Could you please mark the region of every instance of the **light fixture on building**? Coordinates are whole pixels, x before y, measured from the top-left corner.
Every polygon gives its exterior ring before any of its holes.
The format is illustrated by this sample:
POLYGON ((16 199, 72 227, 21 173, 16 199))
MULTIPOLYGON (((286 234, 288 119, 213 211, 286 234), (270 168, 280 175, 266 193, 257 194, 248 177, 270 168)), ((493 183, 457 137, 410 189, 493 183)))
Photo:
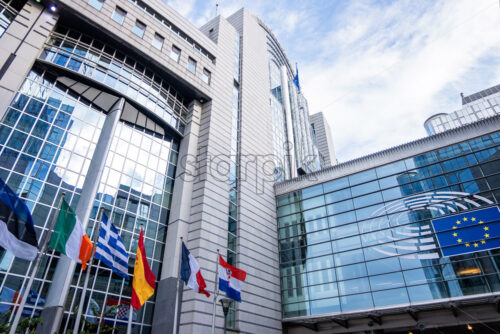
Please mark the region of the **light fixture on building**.
POLYGON ((473 330, 473 327, 469 324, 467 324, 467 329, 471 331, 473 330))
POLYGON ((56 12, 57 8, 56 5, 52 4, 51 6, 50 4, 49 10, 52 12, 56 12))
POLYGON ((470 275, 479 274, 481 273, 481 269, 476 267, 477 268, 471 268, 465 269, 458 271, 458 274, 461 275, 470 275))

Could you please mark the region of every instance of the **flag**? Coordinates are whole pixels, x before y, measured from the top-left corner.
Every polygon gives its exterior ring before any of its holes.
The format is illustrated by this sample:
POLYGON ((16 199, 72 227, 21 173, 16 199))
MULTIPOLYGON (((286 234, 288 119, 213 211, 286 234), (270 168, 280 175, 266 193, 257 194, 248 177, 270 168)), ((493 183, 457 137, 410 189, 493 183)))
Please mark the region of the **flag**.
MULTIPOLYGON (((13 304, 17 303, 18 305, 21 301, 21 297, 18 291, 9 288, 5 286, 1 289, 0 297, 0 301, 9 302, 13 304)), ((38 298, 38 293, 32 290, 31 289, 27 298, 26 305, 35 305, 38 300, 38 307, 43 306, 45 302, 45 298, 42 297, 38 298)), ((13 311, 17 312, 18 306, 2 304, 0 304, 0 313, 5 313, 9 311, 13 311)), ((31 316, 34 308, 25 307, 22 312, 22 316, 31 316)), ((34 316, 39 316, 40 311, 35 309, 34 316)))
POLYGON ((103 212, 102 218, 97 246, 95 254, 95 258, 102 261, 107 266, 111 268, 114 273, 128 280, 129 279, 128 272, 128 260, 129 256, 117 229, 103 212))
POLYGON ((473 211, 471 211, 465 213, 432 220, 432 224, 436 234, 443 256, 451 256, 492 249, 500 247, 500 211, 498 207, 491 207, 473 211))
POLYGON ((149 266, 147 261, 144 244, 143 237, 143 231, 141 227, 136 256, 133 281, 132 286, 132 299, 131 304, 135 309, 139 310, 142 305, 153 295, 155 288, 155 282, 156 278, 149 266))
MULTIPOLYGON (((108 297, 106 301, 106 310, 113 306, 118 306, 116 310, 110 315, 112 317, 117 316, 117 320, 125 321, 129 319, 128 318, 130 307, 130 302, 128 301, 123 300, 123 299, 119 301, 117 298, 108 297)), ((137 315, 134 311, 133 316, 133 321, 136 321, 137 315)))
POLYGON ((14 256, 27 260, 34 260, 37 254, 38 248, 37 238, 32 217, 28 208, 24 202, 0 179, 0 246, 14 254, 14 256))
POLYGON ((196 259, 192 256, 183 241, 182 243, 181 271, 180 276, 187 286, 199 293, 204 293, 207 297, 211 296, 209 292, 205 290, 207 286, 203 277, 201 273, 200 267, 196 259))
POLYGON ((300 87, 299 80, 298 72, 297 63, 296 65, 296 73, 293 79, 293 82, 299 91, 300 91, 300 87))
POLYGON ((91 256, 92 250, 92 244, 89 238, 85 233, 82 225, 78 218, 67 202, 63 198, 53 233, 51 237, 49 246, 67 256, 74 261, 82 264, 82 269, 85 270, 87 266, 87 263, 91 256))
POLYGON ((236 301, 241 302, 241 295, 240 295, 242 284, 245 280, 246 276, 246 272, 233 266, 229 264, 219 255, 219 265, 218 269, 219 281, 219 287, 220 291, 226 291, 227 297, 236 301))

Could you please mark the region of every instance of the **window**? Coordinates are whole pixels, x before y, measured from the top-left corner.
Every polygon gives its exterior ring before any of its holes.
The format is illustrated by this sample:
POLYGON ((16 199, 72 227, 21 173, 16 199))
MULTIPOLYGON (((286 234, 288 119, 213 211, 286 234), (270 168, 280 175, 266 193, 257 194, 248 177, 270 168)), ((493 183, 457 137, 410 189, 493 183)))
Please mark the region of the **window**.
POLYGON ((164 42, 164 37, 163 37, 157 33, 155 33, 155 34, 152 41, 152 45, 159 50, 161 50, 164 42))
POLYGON ((187 66, 188 70, 192 72, 193 73, 197 72, 196 71, 196 66, 197 64, 195 60, 189 57, 188 59, 188 63, 187 66))
POLYGON ((146 26, 145 24, 138 20, 137 19, 135 25, 132 30, 134 34, 136 34, 138 37, 143 38, 145 30, 146 30, 146 26))
POLYGON ((118 23, 121 24, 123 24, 124 19, 127 13, 126 11, 117 6, 112 16, 112 19, 118 23))
POLYGON ((206 83, 210 85, 211 77, 211 72, 204 68, 203 71, 202 76, 202 80, 206 83))
POLYGON ((100 11, 102 8, 105 0, 91 0, 87 3, 96 9, 100 11))
POLYGON ((182 49, 180 49, 174 45, 172 45, 171 53, 170 54, 170 58, 174 60, 174 61, 178 63, 180 58, 181 50, 182 49))

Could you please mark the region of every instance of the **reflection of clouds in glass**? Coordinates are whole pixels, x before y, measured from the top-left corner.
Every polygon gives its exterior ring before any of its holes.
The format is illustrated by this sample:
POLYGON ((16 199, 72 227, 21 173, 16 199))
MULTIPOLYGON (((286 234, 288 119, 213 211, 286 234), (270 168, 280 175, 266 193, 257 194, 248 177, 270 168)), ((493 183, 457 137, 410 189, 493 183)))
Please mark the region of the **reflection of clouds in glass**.
POLYGON ((66 168, 69 162, 69 159, 71 154, 70 152, 65 150, 61 150, 58 158, 56 162, 54 163, 56 163, 58 167, 66 168))
POLYGON ((72 186, 76 186, 78 178, 78 174, 70 171, 68 170, 66 170, 62 179, 64 183, 65 183, 72 186))

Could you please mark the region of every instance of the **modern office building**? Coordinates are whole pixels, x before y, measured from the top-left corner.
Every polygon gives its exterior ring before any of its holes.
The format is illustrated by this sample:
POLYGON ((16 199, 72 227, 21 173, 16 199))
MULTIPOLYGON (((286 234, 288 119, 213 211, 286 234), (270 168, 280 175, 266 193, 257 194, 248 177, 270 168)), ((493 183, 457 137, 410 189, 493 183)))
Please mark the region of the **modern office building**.
POLYGON ((320 158, 322 162, 324 168, 332 166, 338 163, 335 155, 334 146, 333 142, 331 129, 327 121, 322 112, 318 112, 310 116, 311 129, 314 143, 318 149, 320 158))
POLYGON ((439 113, 430 117, 423 123, 428 135, 432 135, 438 133, 483 119, 489 117, 500 114, 500 85, 497 85, 468 96, 461 95, 462 105, 462 109, 449 113, 439 113))
POLYGON ((500 233, 500 115, 469 124, 287 181, 276 184, 283 326, 287 333, 424 333, 495 333, 500 331, 500 233))
MULTIPOLYGON (((282 317, 274 181, 287 179, 319 168, 319 162, 311 134, 306 99, 293 82, 293 70, 281 46, 269 28, 254 15, 243 9, 226 18, 219 16, 198 29, 162 1, 152 0, 0 0, 0 177, 25 200, 33 215, 40 242, 46 235, 63 193, 92 238, 97 226, 97 212, 102 208, 118 229, 131 256, 128 271, 133 274, 135 251, 140 229, 144 229, 146 254, 157 279, 155 293, 133 318, 133 332, 172 333, 181 236, 200 265, 209 289, 213 293, 218 248, 228 263, 248 271, 242 294, 243 302, 231 306, 226 326, 242 333, 281 333, 282 317)), ((31 292, 25 316, 43 316, 42 333, 65 332, 72 329, 84 279, 80 266, 51 250, 45 255, 31 292)), ((110 305, 125 305, 130 299, 132 283, 115 275, 102 263, 91 265, 91 283, 85 300, 101 313, 110 305)), ((178 321, 181 334, 209 332, 212 322, 212 298, 184 289, 178 321)), ((0 249, 0 311, 12 308, 11 292, 20 291, 27 280, 32 264, 0 249)), ((126 322, 119 312, 104 319, 121 333, 126 322)), ((223 326, 222 309, 217 305, 216 330, 220 332, 223 326)), ((90 320, 98 316, 85 306, 85 317, 90 320)))

